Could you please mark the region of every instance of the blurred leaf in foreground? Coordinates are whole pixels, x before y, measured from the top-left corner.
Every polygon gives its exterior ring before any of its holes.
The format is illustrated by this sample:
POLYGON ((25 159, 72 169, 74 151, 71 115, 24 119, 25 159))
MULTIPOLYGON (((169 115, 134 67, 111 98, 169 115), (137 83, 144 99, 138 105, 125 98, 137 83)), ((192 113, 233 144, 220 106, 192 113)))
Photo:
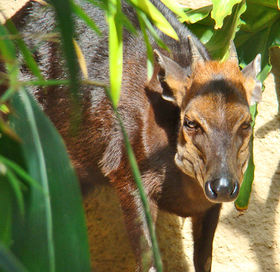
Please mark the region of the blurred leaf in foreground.
POLYGON ((66 152, 65 147, 61 138, 51 123, 41 110, 32 97, 23 89, 14 95, 11 104, 16 113, 10 116, 11 126, 22 139, 22 143, 17 153, 21 150, 25 162, 27 171, 32 178, 38 181, 40 187, 36 186, 31 186, 25 196, 25 202, 26 212, 23 220, 19 215, 15 215, 13 220, 13 243, 11 249, 23 264, 31 271, 90 271, 89 254, 85 222, 80 192, 77 179, 66 152))

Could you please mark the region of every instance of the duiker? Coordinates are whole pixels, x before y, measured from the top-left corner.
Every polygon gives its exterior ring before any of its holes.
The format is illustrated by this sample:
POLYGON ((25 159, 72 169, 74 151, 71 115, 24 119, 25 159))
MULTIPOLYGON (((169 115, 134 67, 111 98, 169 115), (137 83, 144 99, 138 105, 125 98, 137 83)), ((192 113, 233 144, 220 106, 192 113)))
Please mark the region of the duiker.
MULTIPOLYGON (((259 55, 241 72, 235 59, 220 63, 212 60, 204 47, 188 29, 177 21, 174 15, 159 1, 153 0, 154 5, 164 14, 178 34, 180 41, 176 41, 156 30, 161 38, 169 48, 169 52, 161 49, 153 42, 155 63, 153 77, 148 81, 146 66, 146 48, 141 35, 124 34, 124 52, 122 85, 120 102, 118 108, 127 131, 139 165, 144 185, 151 207, 153 219, 156 220, 158 208, 180 216, 192 218, 194 245, 194 263, 196 271, 211 271, 212 243, 222 202, 233 201, 237 197, 249 156, 249 144, 251 133, 251 118, 249 106, 259 101, 261 97, 261 85, 255 78, 260 70, 260 57, 259 55)), ((79 176, 83 192, 86 193, 88 187, 100 181, 110 182, 118 194, 131 244, 136 256, 139 271, 154 271, 153 262, 140 267, 141 253, 145 252, 150 246, 147 226, 138 221, 138 217, 143 214, 140 201, 127 158, 121 131, 110 103, 101 87, 81 87, 80 93, 83 112, 78 134, 73 135, 69 133, 70 119, 72 109, 66 87, 53 87, 44 92, 35 90, 36 97, 65 140, 69 154, 79 176), (146 236, 146 242, 140 239, 146 236)), ((77 40, 86 58, 90 78, 108 82, 108 67, 107 30, 102 11, 83 2, 85 9, 99 25, 104 33, 103 38, 98 38, 78 20, 77 27, 77 40)), ((35 53, 47 78, 59 78, 64 76, 59 47, 56 43, 47 42, 36 48, 35 53)), ((21 28, 25 33, 46 32, 53 30, 55 26, 52 11, 40 9, 35 2, 21 23, 21 28)), ((138 29, 137 17, 129 6, 124 5, 124 11, 138 29)), ((28 76, 28 72, 23 69, 23 76, 28 76)))

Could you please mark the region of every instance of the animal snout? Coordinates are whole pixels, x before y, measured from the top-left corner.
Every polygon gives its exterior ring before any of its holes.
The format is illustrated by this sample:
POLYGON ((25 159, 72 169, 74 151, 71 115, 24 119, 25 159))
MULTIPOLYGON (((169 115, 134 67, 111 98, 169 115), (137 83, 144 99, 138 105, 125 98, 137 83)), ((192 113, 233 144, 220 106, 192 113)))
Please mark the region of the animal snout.
POLYGON ((211 180, 206 182, 205 187, 205 191, 206 195, 209 199, 210 200, 216 202, 226 202, 233 201, 237 196, 239 192, 239 183, 236 181, 232 180, 228 178, 223 177, 217 179, 211 180))

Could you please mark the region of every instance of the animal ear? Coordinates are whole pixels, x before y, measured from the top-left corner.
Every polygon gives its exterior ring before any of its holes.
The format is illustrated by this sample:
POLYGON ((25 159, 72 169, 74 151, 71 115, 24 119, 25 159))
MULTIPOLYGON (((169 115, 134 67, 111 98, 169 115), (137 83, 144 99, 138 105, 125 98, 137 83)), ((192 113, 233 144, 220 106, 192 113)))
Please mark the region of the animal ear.
POLYGON ((174 104, 180 106, 182 102, 183 97, 185 93, 185 86, 187 79, 187 75, 186 70, 170 58, 163 55, 158 50, 154 50, 155 59, 158 64, 160 68, 157 76, 162 88, 162 98, 168 101, 170 101, 174 104))
POLYGON ((242 72, 246 79, 245 84, 245 88, 247 92, 247 96, 249 105, 253 105, 261 101, 262 95, 262 86, 261 82, 257 79, 257 76, 261 70, 261 56, 262 55, 258 54, 253 61, 248 64, 242 71, 242 72))
POLYGON ((207 60, 209 60, 207 55, 206 55, 201 52, 200 51, 198 46, 196 45, 194 40, 191 35, 188 35, 187 38, 189 50, 191 56, 192 62, 192 63, 199 62, 203 62, 207 60))
POLYGON ((234 61, 238 64, 238 57, 235 45, 233 41, 233 40, 230 41, 229 50, 229 60, 234 61))

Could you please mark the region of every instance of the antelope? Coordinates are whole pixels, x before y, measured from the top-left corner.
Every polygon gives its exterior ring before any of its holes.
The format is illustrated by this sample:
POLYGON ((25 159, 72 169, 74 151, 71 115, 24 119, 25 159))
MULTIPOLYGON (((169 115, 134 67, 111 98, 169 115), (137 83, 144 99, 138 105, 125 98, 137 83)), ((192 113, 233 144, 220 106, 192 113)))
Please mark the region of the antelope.
MULTIPOLYGON (((150 204, 153 220, 156 220, 158 208, 183 217, 192 217, 194 248, 194 264, 196 272, 211 272, 212 244, 222 203, 236 200, 249 157, 249 143, 252 132, 249 106, 259 102, 261 98, 261 86, 256 77, 260 70, 260 54, 240 72, 237 60, 232 58, 224 62, 213 61, 205 48, 197 38, 158 0, 152 0, 154 4, 168 20, 179 36, 179 41, 174 40, 156 29, 157 33, 170 50, 163 50, 152 40, 154 52, 154 69, 151 79, 147 79, 146 56, 146 48, 142 36, 124 32, 124 51, 121 95, 118 109, 127 132, 139 166, 144 187, 150 204)), ((146 224, 139 221, 139 216, 144 216, 139 196, 131 173, 120 127, 116 119, 110 101, 101 87, 83 86, 80 91, 82 112, 82 120, 77 134, 73 135, 69 131, 72 110, 67 87, 50 87, 45 93, 37 89, 33 91, 43 108, 63 137, 73 164, 78 174, 83 193, 86 194, 89 187, 100 182, 109 182, 118 194, 129 238, 136 257, 139 271, 155 271, 153 262, 141 265, 141 254, 149 251, 151 243, 146 224), (146 237, 144 242, 141 237, 146 237)), ((98 38, 79 21, 77 25, 77 41, 84 53, 88 65, 89 77, 107 82, 109 77, 107 38, 107 30, 102 11, 83 2, 83 7, 95 20, 104 33, 104 37, 98 38)), ((59 47, 55 42, 46 42, 35 50, 46 78, 61 78, 64 74, 59 47)), ((41 11, 38 3, 33 3, 33 7, 20 27, 26 34, 51 30, 55 25, 52 11, 41 11)), ((124 11, 140 32, 135 15, 130 6, 123 6, 124 11)), ((25 77, 28 72, 23 69, 22 73, 25 77)))

